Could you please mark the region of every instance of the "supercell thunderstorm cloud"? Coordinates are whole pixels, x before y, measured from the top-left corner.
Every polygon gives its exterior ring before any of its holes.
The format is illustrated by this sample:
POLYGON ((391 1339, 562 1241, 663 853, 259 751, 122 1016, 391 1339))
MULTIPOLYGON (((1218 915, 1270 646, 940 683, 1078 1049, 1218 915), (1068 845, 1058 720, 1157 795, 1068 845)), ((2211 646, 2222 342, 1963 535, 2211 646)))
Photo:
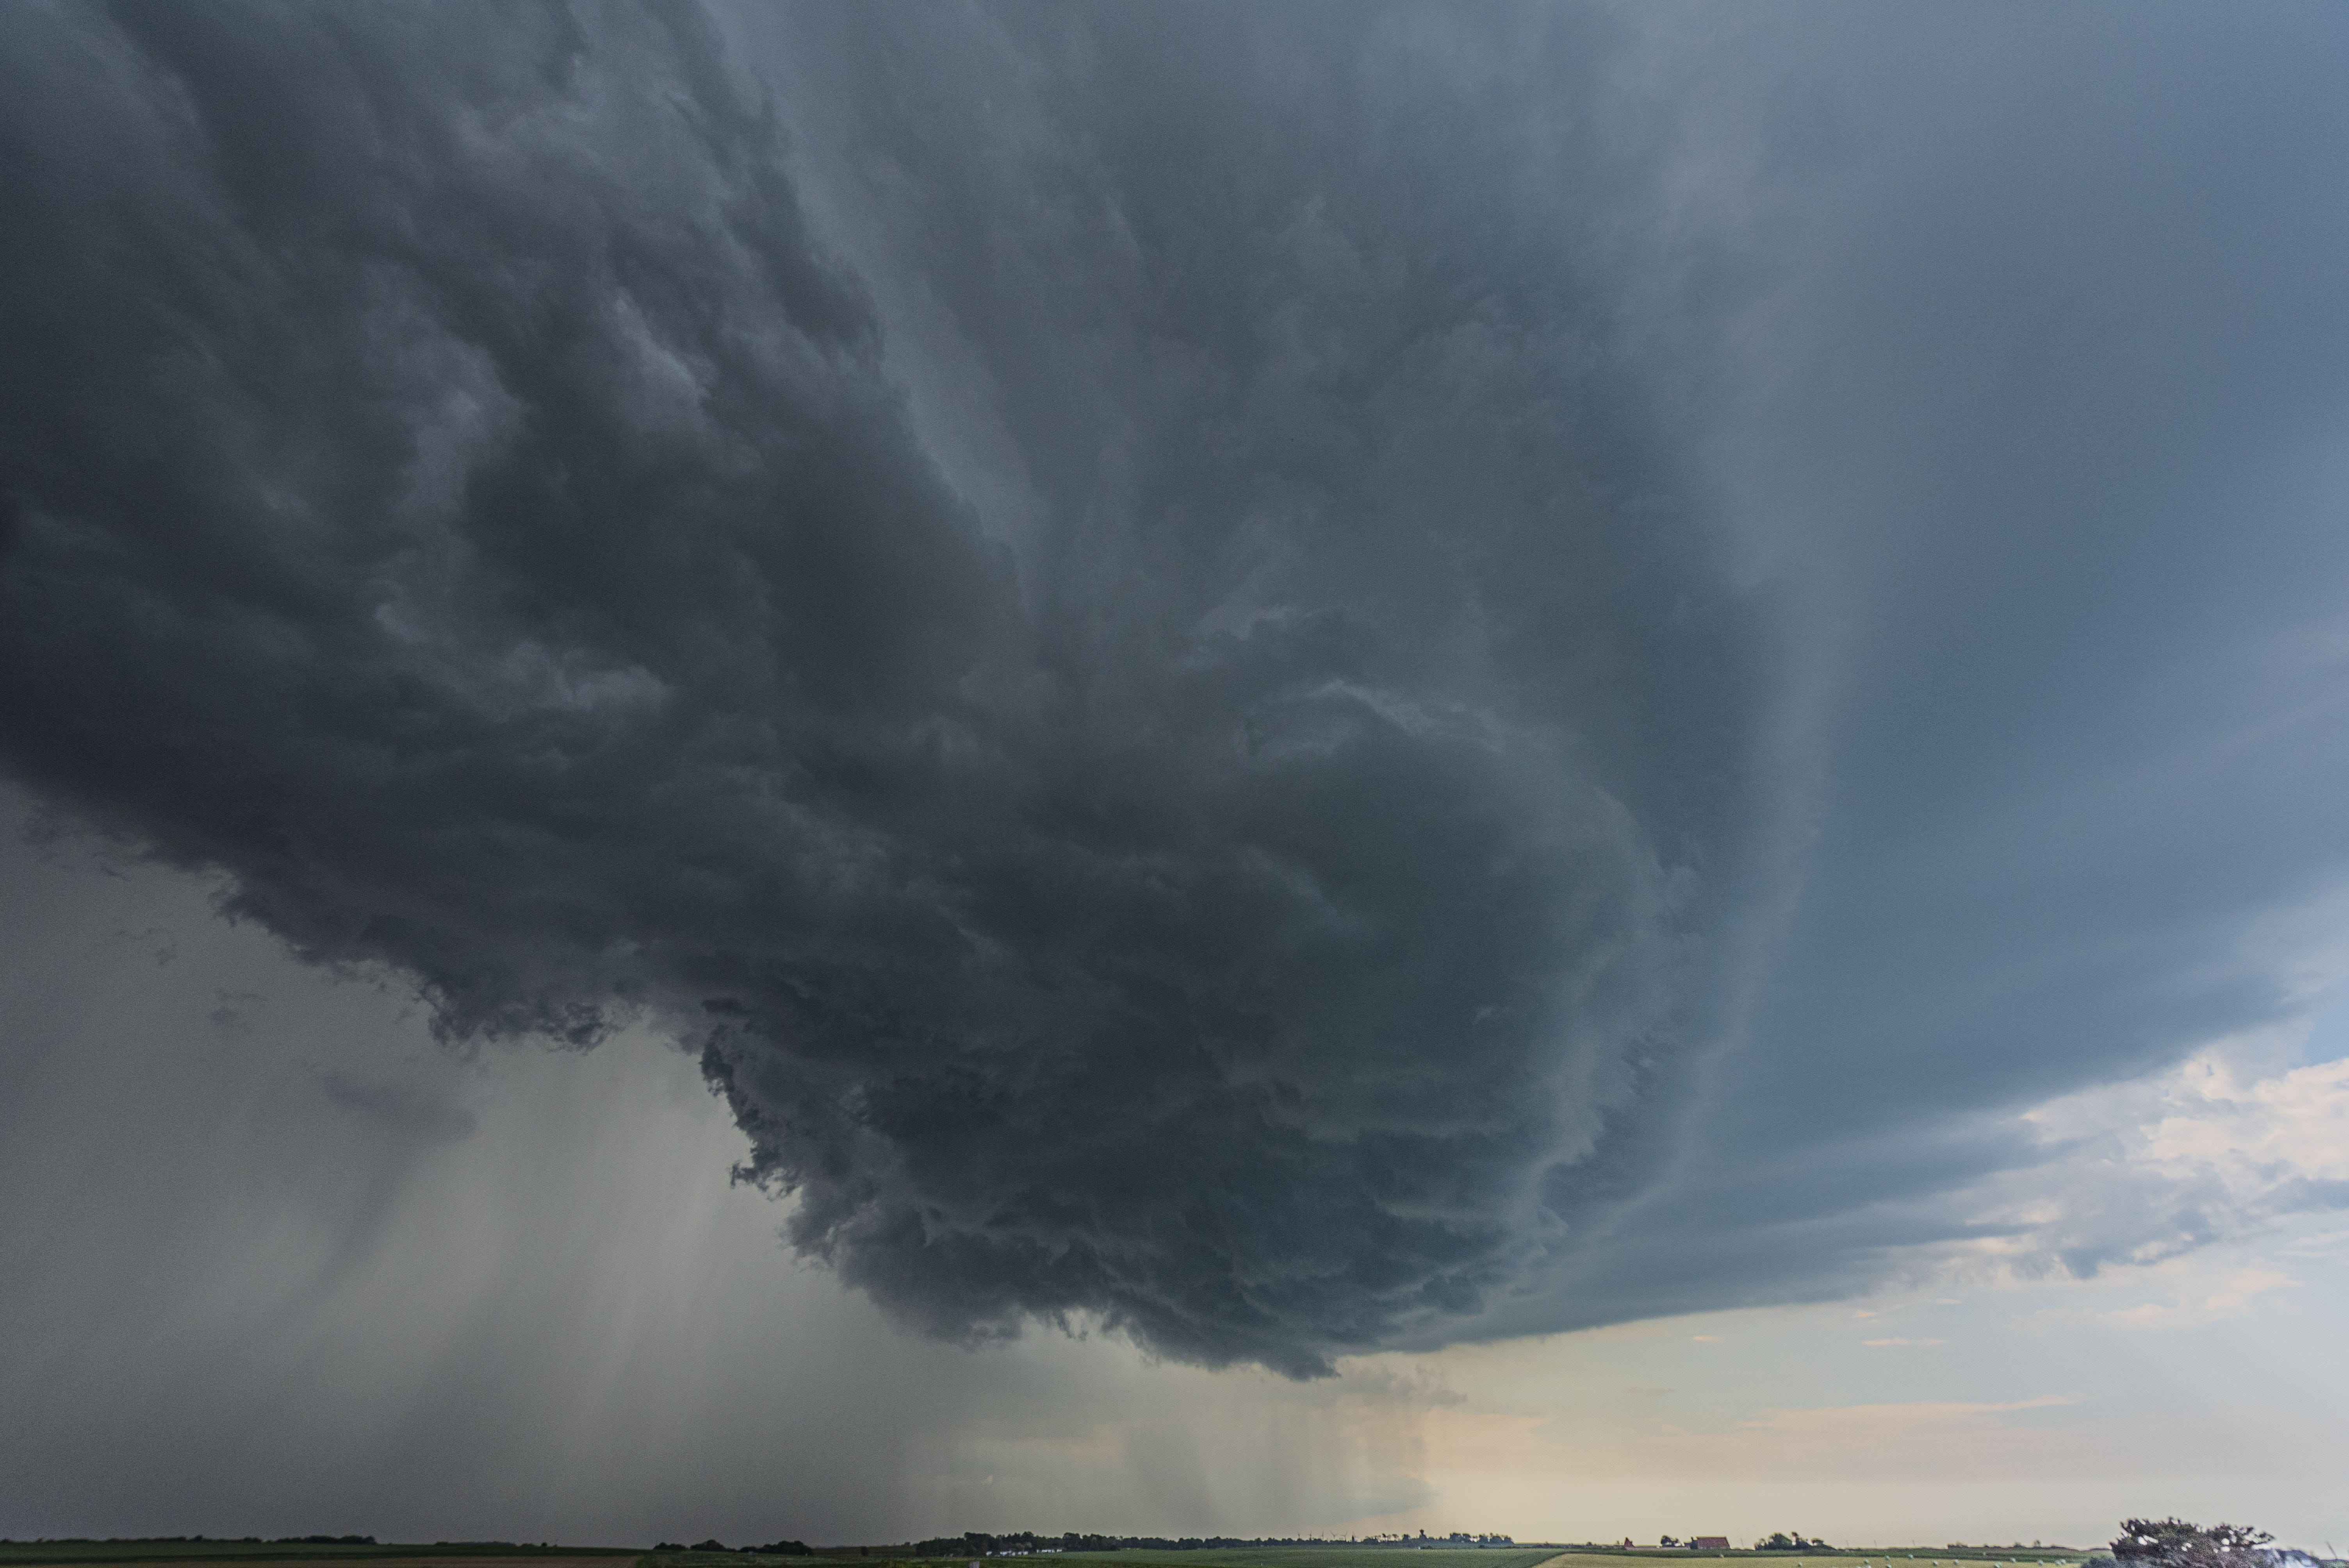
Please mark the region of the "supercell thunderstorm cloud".
MULTIPOLYGON (((312 964, 415 992, 454 1048, 651 1032, 698 1058, 791 1245, 916 1328, 958 1342, 1102 1326, 1166 1359, 1318 1377, 1345 1357, 1870 1289, 1935 1247, 2058 1275, 2167 1257, 2349 1194, 2331 1168, 2271 1160, 2255 1181, 2090 1161, 2024 1113, 2315 1012, 2349 975, 2344 739, 2349 207, 2337 12, 2258 7, 2221 27, 2191 9, 1569 6, 23 5, 0 24, 0 771, 47 811, 218 888, 224 909, 312 964)), ((338 1058, 326 1092, 460 1141, 465 1115, 400 1099, 338 1058)))
MULTIPOLYGON (((1475 77, 1423 87, 1408 135, 1374 77, 1413 41, 1341 14, 1208 44, 1137 12, 1083 42, 1052 155, 1022 160, 1014 127, 987 145, 913 81, 891 157, 928 161, 890 220, 916 237, 881 284, 816 232, 775 103, 729 77, 718 30, 686 11, 128 7, 16 16, 2 114, 16 211, 0 248, 9 313, 0 409, 8 512, 0 572, 0 748, 20 777, 167 861, 233 878, 232 907, 317 962, 386 965, 413 979, 452 1037, 549 1035, 583 1045, 640 1017, 694 1048, 752 1142, 755 1178, 794 1197, 789 1238, 908 1320, 957 1336, 1009 1332, 1025 1317, 1105 1321, 1170 1356, 1300 1373, 1475 1315, 1595 1208, 1637 1189, 1708 1028, 1754 827, 1765 620, 1726 583, 1701 500, 1626 353, 1625 259, 1578 230, 1576 202, 1606 201, 1613 155, 1517 170, 1523 198, 1385 203, 1394 182, 1529 155, 1464 113, 1475 77), (875 301, 916 287, 989 390, 988 455, 949 450, 906 388, 875 301), (1352 52, 1365 80, 1310 99, 1278 68, 1278 45, 1352 52)), ((1569 66, 1584 45, 1563 25, 1537 41, 1569 66)))

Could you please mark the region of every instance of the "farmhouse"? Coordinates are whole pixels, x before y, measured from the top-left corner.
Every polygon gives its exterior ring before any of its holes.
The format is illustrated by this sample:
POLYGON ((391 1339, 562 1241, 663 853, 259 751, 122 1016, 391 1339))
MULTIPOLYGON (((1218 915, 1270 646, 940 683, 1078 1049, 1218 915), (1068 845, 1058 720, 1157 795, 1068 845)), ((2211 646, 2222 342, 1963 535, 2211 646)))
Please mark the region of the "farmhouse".
POLYGON ((1728 1538, 1724 1536, 1713 1535, 1692 1537, 1688 1543, 1691 1550, 1726 1551, 1731 1549, 1728 1538))

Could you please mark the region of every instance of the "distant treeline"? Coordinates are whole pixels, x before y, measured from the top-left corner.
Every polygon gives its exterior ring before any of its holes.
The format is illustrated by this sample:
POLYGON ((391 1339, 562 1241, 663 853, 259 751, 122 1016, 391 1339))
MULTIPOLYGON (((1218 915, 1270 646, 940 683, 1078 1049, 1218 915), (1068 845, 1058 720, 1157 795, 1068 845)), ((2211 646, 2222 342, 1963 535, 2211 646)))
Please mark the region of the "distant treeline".
POLYGON ((1057 1535, 1021 1532, 999 1534, 976 1532, 907 1543, 906 1554, 918 1557, 1030 1553, 1039 1552, 1091 1553, 1138 1550, 1166 1552, 1284 1548, 1462 1545, 1512 1545, 1507 1535, 1458 1533, 1446 1537, 1396 1538, 1385 1540, 1330 1538, 1274 1538, 1116 1536, 1071 1532, 1057 1535))
POLYGON ((0 1541, 0 1568, 30 1568, 43 1563, 227 1563, 305 1557, 359 1560, 393 1557, 450 1557, 637 1556, 641 1548, 574 1547, 500 1541, 438 1542, 428 1543, 385 1543, 369 1534, 309 1534, 277 1538, 189 1535, 128 1538, 47 1538, 33 1541, 0 1541))
POLYGON ((689 1546, 672 1542, 657 1543, 651 1550, 657 1553, 702 1553, 737 1552, 753 1555, 812 1556, 812 1549, 804 1542, 795 1540, 783 1540, 760 1546, 730 1547, 713 1538, 689 1546))
MULTIPOLYGON (((253 1536, 231 1538, 209 1537, 198 1534, 130 1538, 44 1538, 20 1544, 61 1545, 156 1545, 201 1543, 235 1545, 248 1544, 373 1546, 378 1543, 373 1535, 329 1535, 318 1534, 274 1538, 253 1536)), ((0 1538, 0 1546, 20 1543, 0 1538)))

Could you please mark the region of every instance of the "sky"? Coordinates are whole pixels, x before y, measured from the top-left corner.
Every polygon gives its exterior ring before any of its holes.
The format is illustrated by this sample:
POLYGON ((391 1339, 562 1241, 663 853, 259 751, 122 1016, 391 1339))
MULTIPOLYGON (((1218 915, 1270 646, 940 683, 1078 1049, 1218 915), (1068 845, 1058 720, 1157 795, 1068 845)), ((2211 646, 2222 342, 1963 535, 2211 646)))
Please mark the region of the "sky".
POLYGON ((1798 1530, 1840 1542, 2098 1541, 2127 1513, 2230 1517, 2314 1548, 2349 1542, 2336 1477, 2349 1438, 2349 841, 2337 810, 2349 761, 2349 22, 2326 6, 1484 5, 119 6, 26 3, 0 26, 0 1535, 368 1532, 391 1539, 885 1541, 971 1529, 1266 1534, 1470 1529, 1547 1540, 1798 1530))

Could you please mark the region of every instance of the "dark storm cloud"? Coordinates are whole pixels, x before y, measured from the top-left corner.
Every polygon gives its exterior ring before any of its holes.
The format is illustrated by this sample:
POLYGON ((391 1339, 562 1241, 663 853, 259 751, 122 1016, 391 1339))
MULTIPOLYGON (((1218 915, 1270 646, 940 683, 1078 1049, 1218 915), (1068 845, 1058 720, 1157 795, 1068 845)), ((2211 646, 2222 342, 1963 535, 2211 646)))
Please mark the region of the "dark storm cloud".
POLYGON ((1614 41, 1590 13, 1472 37, 1358 10, 1198 20, 1156 13, 802 12, 792 70, 854 77, 871 119, 834 118, 842 144, 796 152, 692 11, 126 7, 11 11, 0 89, 0 749, 21 778, 172 862, 226 872, 230 905, 321 963, 395 965, 457 1036, 541 1033, 584 1044, 641 1015, 694 1045, 752 1141, 757 1178, 798 1194, 790 1237, 909 1318, 950 1335, 1002 1333, 1028 1315, 1097 1315, 1174 1356, 1314 1371, 1333 1353, 1448 1333, 1575 1222, 1651 1176, 1718 1009, 1731 918, 1758 876, 1756 765, 1773 651, 1757 612, 1728 591, 1690 468, 1630 354, 1643 153, 1593 123, 1614 41), (817 239, 792 158, 855 170, 887 257, 817 239), (968 430, 941 352, 885 330, 883 301, 919 299, 986 392, 968 430))
POLYGON ((1882 1281, 1935 1245, 1999 1239, 2024 1266, 2083 1274, 2204 1243, 2225 1233, 2165 1191, 2106 1201, 2013 1115, 2068 1088, 2144 1074, 2215 1039, 2289 1024, 2340 981, 2338 892, 2349 865, 2338 806, 2349 746, 2340 717, 2343 583, 2349 582, 2339 435, 2349 397, 2349 308, 2333 261, 2349 243, 2348 123, 2335 83, 2349 46, 2338 12, 2274 5, 2215 27, 2195 8, 1835 12, 1833 25, 1678 36, 1676 69, 1709 90, 1694 119, 1727 165, 1792 116, 1828 145, 1742 196, 1775 211, 1788 272, 1752 348, 1769 397, 1749 428, 1743 500, 1806 542, 1833 647, 1804 882, 1744 1031, 1700 1097, 1679 1170, 1557 1259, 1559 1274, 1504 1325, 1552 1326, 1754 1300, 1826 1298, 1882 1281), (1983 1197, 1988 1176, 2033 1168, 2048 1222, 2023 1222, 1983 1197))
MULTIPOLYGON (((2307 1009, 2344 872, 2338 438, 2349 397, 2340 23, 2315 8, 1867 11, 806 5, 740 10, 13 8, 0 34, 0 759, 39 793, 173 863, 222 872, 230 905, 316 961, 411 976, 450 1034, 594 1040, 637 1017, 696 1049, 791 1209, 791 1239, 910 1320, 957 1337, 1092 1314, 1174 1356, 1314 1371, 1336 1354, 1863 1289, 1932 1247, 2023 1235, 1980 1194, 2054 1160, 2014 1112, 2307 1009)), ((2114 1186, 2039 1261, 2081 1271, 2209 1239, 2191 1196, 2114 1186)), ((334 1117, 406 1147, 440 1124, 353 1066, 334 1117)))

